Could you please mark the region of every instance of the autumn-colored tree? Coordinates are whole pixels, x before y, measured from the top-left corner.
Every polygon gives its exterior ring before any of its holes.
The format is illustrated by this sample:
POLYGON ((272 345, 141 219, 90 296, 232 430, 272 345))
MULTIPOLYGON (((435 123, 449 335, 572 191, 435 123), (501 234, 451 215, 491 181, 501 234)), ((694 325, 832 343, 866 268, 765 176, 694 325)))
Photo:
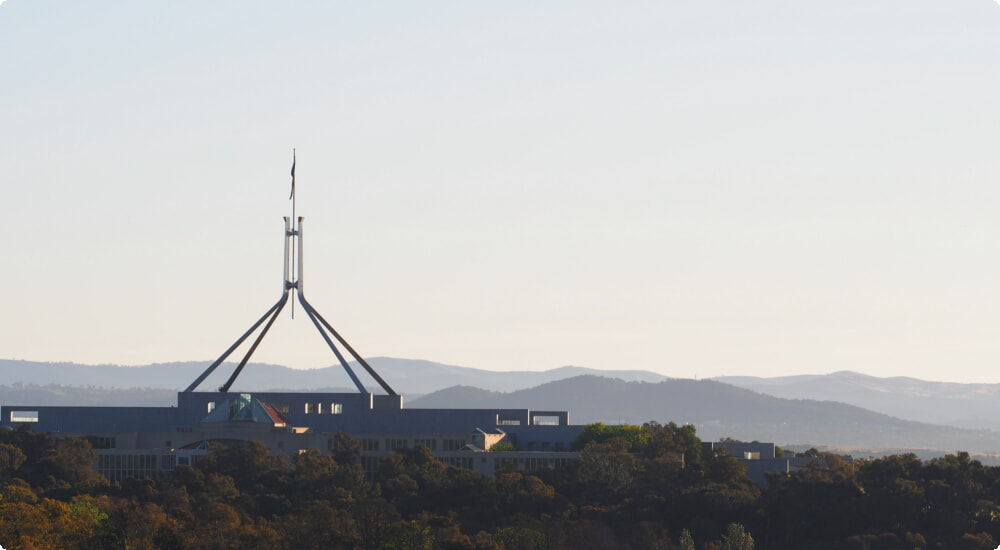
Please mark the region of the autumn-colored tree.
POLYGON ((39 463, 42 470, 50 476, 53 480, 46 489, 51 492, 58 491, 63 495, 69 496, 89 492, 108 483, 105 477, 96 472, 93 468, 97 461, 97 455, 93 450, 89 442, 81 438, 73 437, 56 439, 54 447, 45 452, 39 463))
POLYGON ((350 549, 355 548, 359 541, 354 518, 343 507, 335 509, 326 502, 315 501, 296 508, 293 512, 276 518, 274 522, 274 528, 278 534, 282 548, 289 550, 305 550, 350 549))
POLYGON ((15 446, 5 443, 0 443, 0 482, 8 479, 14 476, 15 472, 23 465, 27 458, 23 452, 15 446))

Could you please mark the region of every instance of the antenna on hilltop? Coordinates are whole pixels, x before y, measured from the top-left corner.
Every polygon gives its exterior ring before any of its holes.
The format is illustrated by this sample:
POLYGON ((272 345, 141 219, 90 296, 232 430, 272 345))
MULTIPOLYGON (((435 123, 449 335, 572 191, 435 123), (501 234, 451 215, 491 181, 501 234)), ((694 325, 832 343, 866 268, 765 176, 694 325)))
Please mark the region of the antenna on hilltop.
POLYGON ((297 293, 299 303, 334 354, 360 393, 364 394, 369 393, 357 376, 335 343, 334 339, 348 352, 389 395, 398 395, 322 316, 309 303, 304 297, 302 217, 295 218, 295 150, 293 149, 292 179, 290 199, 292 203, 292 218, 285 217, 284 246, 283 286, 281 298, 231 346, 198 377, 184 392, 192 392, 238 347, 263 324, 263 328, 226 383, 219 387, 220 392, 227 393, 284 307, 293 292, 297 293), (296 262, 295 251, 297 247, 298 253, 296 262))

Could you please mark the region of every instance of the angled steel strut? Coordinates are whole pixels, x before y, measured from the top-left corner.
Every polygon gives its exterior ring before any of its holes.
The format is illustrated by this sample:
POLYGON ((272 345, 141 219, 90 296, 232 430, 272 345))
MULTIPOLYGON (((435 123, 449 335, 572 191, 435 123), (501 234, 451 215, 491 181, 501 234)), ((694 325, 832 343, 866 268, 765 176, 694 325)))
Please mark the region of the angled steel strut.
POLYGON ((360 393, 369 393, 336 345, 334 340, 344 347, 347 351, 389 395, 398 395, 377 373, 317 311, 305 298, 303 290, 303 260, 302 217, 297 218, 297 225, 292 225, 289 218, 285 216, 284 277, 282 296, 276 303, 190 385, 183 391, 192 392, 245 341, 264 324, 262 329, 226 383, 219 387, 220 392, 227 393, 288 301, 292 292, 297 292, 299 302, 305 312, 328 345, 360 393), (297 265, 293 258, 296 247, 298 251, 297 265))

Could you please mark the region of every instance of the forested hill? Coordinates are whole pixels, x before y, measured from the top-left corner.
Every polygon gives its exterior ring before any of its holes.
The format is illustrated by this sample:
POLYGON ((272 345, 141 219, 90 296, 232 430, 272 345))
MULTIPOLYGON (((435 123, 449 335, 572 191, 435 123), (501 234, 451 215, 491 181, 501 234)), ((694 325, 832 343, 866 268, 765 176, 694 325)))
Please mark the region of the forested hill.
POLYGON ((650 420, 694 424, 705 441, 725 437, 748 440, 765 440, 783 444, 812 444, 845 447, 894 447, 994 453, 1000 451, 1000 434, 985 430, 968 430, 903 420, 850 405, 827 401, 782 399, 710 380, 668 380, 656 383, 632 382, 586 375, 541 385, 534 388, 505 393, 460 386, 450 388, 412 400, 407 404, 407 408, 436 408, 508 407, 570 411, 570 423, 603 422, 609 424, 626 423, 639 424, 650 420))

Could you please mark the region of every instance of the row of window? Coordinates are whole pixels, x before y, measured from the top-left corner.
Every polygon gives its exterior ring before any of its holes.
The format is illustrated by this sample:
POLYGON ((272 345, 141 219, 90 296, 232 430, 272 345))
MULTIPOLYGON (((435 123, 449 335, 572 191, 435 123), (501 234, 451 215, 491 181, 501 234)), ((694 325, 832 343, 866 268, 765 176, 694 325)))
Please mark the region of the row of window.
MULTIPOLYGON (((112 482, 119 482, 127 478, 133 478, 140 479, 154 477, 157 471, 157 455, 99 455, 96 470, 112 482)), ((173 458, 164 456, 163 459, 173 458)))
POLYGON ((526 446, 526 450, 531 451, 541 451, 546 452, 553 451, 560 452, 568 450, 567 443, 560 441, 554 443, 550 442, 541 442, 540 444, 537 442, 529 442, 526 446))
MULTIPOLYGON (((304 403, 304 414, 324 414, 324 403, 304 403)), ((342 414, 342 403, 329 403, 328 414, 342 414)))
MULTIPOLYGON (((404 438, 385 438, 385 451, 391 451, 404 450, 410 448, 409 440, 404 438)), ((380 440, 376 439, 361 439, 362 451, 376 451, 380 450, 380 440)), ((438 447, 438 439, 418 438, 413 440, 414 445, 423 445, 432 451, 436 451, 438 447)), ((464 440, 443 440, 444 450, 459 450, 464 447, 464 440)))
POLYGON ((407 439, 398 439, 387 438, 385 441, 385 449, 388 451, 404 450, 409 448, 409 444, 407 439))
POLYGON ((102 455, 98 455, 98 469, 155 469, 157 455, 136 455, 132 454, 122 455, 102 455))
MULTIPOLYGON (((329 414, 343 414, 343 405, 340 403, 329 403, 328 405, 320 402, 314 403, 304 403, 304 408, 303 412, 306 414, 324 414, 324 410, 329 414)), ((270 404, 278 413, 289 413, 289 404, 270 404)), ((34 420, 14 420, 14 415, 17 411, 12 412, 12 422, 16 421, 25 422, 30 421, 37 422, 37 412, 33 412, 34 416, 34 420)), ((216 408, 216 402, 208 402, 206 408, 209 414, 216 408)), ((29 411, 24 411, 20 413, 29 413, 29 411)))
MULTIPOLYGON (((384 441, 384 450, 389 451, 404 450, 410 447, 408 439, 402 438, 386 438, 384 441)), ((456 451, 463 450, 466 445, 466 441, 462 439, 440 439, 442 451, 456 451)), ((361 441, 361 447, 363 452, 380 451, 383 447, 382 440, 371 438, 363 438, 361 441)), ((432 438, 416 438, 412 441, 414 445, 423 445, 432 451, 437 451, 439 440, 432 438)))
POLYGON ((440 459, 445 465, 460 468, 469 469, 473 469, 473 457, 444 457, 440 459))
MULTIPOLYGON (((139 479, 155 477, 158 471, 170 471, 183 464, 194 464, 201 456, 189 456, 137 454, 99 455, 96 470, 105 476, 112 482, 119 482, 127 478, 135 478, 139 479)), ((493 456, 495 472, 511 469, 525 471, 564 467, 573 462, 576 457, 556 458, 548 457, 542 458, 493 456)), ((452 457, 441 457, 440 459, 445 465, 473 470, 475 458, 481 458, 484 463, 488 460, 485 455, 470 456, 452 457)), ((361 462, 366 474, 369 478, 376 472, 383 457, 362 455, 361 462)), ((401 450, 407 448, 407 439, 385 439, 386 448, 390 450, 401 450)), ((377 450, 381 441, 377 439, 365 439, 362 446, 367 450, 377 450)), ((280 456, 269 456, 272 468, 284 463, 280 456)), ((422 444, 436 440, 425 439, 414 441, 422 444)), ((444 443, 452 442, 454 444, 463 440, 445 439, 444 443)))
POLYGON ((493 464, 496 472, 509 469, 525 471, 533 471, 542 469, 559 468, 566 466, 573 462, 575 458, 515 458, 497 457, 493 464))
POLYGON ((17 422, 26 422, 35 423, 39 421, 38 411, 10 411, 10 422, 14 423, 17 422))
POLYGON ((116 437, 104 436, 86 436, 86 440, 90 443, 93 449, 112 449, 117 447, 117 441, 116 437))
POLYGON ((433 452, 437 450, 437 439, 414 439, 414 445, 423 445, 433 452))

